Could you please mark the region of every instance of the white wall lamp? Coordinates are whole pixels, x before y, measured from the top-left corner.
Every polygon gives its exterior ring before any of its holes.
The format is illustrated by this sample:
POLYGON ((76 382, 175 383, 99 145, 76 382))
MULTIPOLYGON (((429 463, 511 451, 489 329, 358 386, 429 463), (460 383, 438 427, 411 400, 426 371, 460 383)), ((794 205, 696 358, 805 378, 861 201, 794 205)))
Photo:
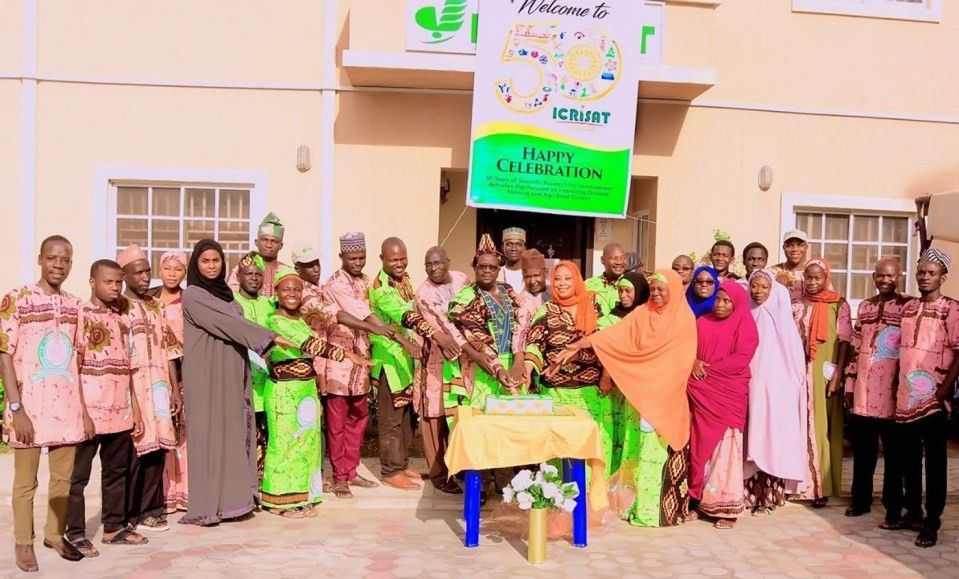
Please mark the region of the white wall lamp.
POLYGON ((771 188, 773 181, 773 170, 769 165, 765 165, 760 168, 758 175, 758 182, 759 188, 763 191, 767 191, 771 188))
POLYGON ((301 172, 307 172, 311 169, 310 149, 308 145, 301 145, 297 148, 296 163, 297 169, 301 172))

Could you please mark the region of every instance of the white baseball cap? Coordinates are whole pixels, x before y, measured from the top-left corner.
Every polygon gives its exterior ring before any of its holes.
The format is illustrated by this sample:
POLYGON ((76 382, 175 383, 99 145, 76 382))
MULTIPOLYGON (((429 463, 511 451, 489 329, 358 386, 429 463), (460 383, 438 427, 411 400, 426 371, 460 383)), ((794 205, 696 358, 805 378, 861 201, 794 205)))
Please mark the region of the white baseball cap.
POLYGON ((807 233, 801 230, 797 229, 793 229, 786 232, 783 236, 783 243, 784 243, 791 239, 798 239, 804 242, 808 242, 808 237, 807 233))
POLYGON ((302 244, 295 247, 292 252, 292 259, 295 264, 306 264, 311 263, 320 259, 320 253, 317 248, 310 244, 302 244))

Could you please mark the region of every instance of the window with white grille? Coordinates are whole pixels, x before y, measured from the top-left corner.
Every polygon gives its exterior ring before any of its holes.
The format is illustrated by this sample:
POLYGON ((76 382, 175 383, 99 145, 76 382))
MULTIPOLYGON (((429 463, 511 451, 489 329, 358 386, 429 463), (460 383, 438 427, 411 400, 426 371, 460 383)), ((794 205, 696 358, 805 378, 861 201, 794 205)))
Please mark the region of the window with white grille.
POLYGON ((184 251, 188 255, 197 241, 206 238, 216 239, 223 245, 229 267, 233 267, 251 247, 250 205, 253 187, 247 184, 171 183, 130 183, 114 182, 113 186, 115 195, 115 250, 118 251, 131 244, 138 244, 148 255, 156 278, 159 268, 159 259, 164 252, 172 250, 184 251))
POLYGON ((914 273, 912 239, 913 220, 909 215, 860 213, 829 211, 815 211, 797 210, 796 215, 796 227, 808 233, 809 257, 825 257, 832 266, 832 279, 834 288, 854 304, 877 293, 872 276, 877 261, 883 257, 895 257, 903 268, 903 279, 899 290, 905 292, 910 285, 914 273))

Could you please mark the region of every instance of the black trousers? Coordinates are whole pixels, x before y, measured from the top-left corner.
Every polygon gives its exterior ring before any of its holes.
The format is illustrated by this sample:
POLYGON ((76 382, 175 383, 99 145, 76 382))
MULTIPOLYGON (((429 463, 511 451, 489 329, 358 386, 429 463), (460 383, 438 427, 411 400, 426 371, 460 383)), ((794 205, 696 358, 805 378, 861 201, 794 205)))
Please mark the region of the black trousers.
MULTIPOLYGON (((909 515, 916 513, 915 519, 921 518, 922 475, 923 461, 925 458, 926 512, 922 527, 937 532, 941 525, 941 516, 945 505, 947 485, 947 447, 948 421, 944 412, 937 412, 934 414, 915 421, 897 425, 894 459, 887 462, 887 469, 892 468, 894 476, 903 476, 906 485, 905 504, 909 515)), ((888 512, 887 517, 899 512, 901 505, 894 505, 895 511, 888 512)))
MULTIPOLYGON (((882 502, 893 520, 899 520, 901 513, 889 513, 890 508, 895 509, 898 504, 900 512, 904 501, 904 477, 898 475, 889 468, 889 460, 895 460, 894 456, 889 458, 895 443, 896 425, 893 420, 850 414, 848 420, 848 435, 852 444, 853 457, 852 504, 853 509, 864 511, 870 510, 873 500, 874 475, 878 460, 880 440, 886 457, 882 488, 882 502)), ((907 511, 912 515, 919 504, 907 506, 907 511)))
POLYGON ((134 525, 138 524, 148 517, 160 517, 164 509, 163 482, 163 474, 167 450, 161 449, 134 458, 128 481, 127 502, 127 519, 130 524, 134 525))
POLYGON ((133 448, 130 430, 124 432, 97 435, 90 439, 76 445, 76 452, 69 497, 66 537, 71 540, 85 538, 86 526, 84 491, 90 480, 93 461, 99 450, 101 470, 102 513, 101 520, 105 533, 113 533, 123 528, 126 524, 127 479, 133 454, 133 448))

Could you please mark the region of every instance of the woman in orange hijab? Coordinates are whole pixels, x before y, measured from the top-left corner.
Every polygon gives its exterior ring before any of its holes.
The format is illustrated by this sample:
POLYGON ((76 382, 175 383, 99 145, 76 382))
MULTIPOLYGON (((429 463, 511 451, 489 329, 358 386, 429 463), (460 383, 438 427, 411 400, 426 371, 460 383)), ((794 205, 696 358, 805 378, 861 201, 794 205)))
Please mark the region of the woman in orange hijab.
POLYGON ((595 299, 595 293, 587 290, 578 267, 571 261, 562 261, 553 268, 550 277, 550 300, 534 314, 526 339, 524 359, 528 378, 534 374, 537 387, 557 404, 582 408, 592 416, 599 427, 606 458, 608 477, 614 448, 614 426, 611 397, 600 394, 598 385, 602 372, 598 358, 592 350, 584 349, 560 364, 559 359, 567 346, 596 331, 600 308, 595 299))
POLYGON ((812 506, 818 508, 825 506, 830 496, 839 496, 841 485, 843 442, 843 395, 840 387, 852 338, 851 312, 848 304, 839 293, 832 289, 830 263, 823 258, 807 261, 804 271, 802 300, 793 304, 793 313, 806 351, 808 395, 808 432, 810 452, 807 484, 802 498, 814 501, 812 506))
POLYGON ((610 486, 618 494, 628 494, 632 498, 620 509, 620 515, 634 525, 655 527, 679 525, 688 515, 687 477, 689 458, 690 416, 686 386, 697 352, 697 333, 695 319, 685 300, 681 277, 673 270, 658 270, 649 277, 650 299, 645 305, 635 309, 618 324, 591 335, 572 345, 562 357, 573 356, 575 351, 590 348, 596 353, 606 372, 628 401, 622 419, 627 425, 622 445, 621 465, 610 486))

